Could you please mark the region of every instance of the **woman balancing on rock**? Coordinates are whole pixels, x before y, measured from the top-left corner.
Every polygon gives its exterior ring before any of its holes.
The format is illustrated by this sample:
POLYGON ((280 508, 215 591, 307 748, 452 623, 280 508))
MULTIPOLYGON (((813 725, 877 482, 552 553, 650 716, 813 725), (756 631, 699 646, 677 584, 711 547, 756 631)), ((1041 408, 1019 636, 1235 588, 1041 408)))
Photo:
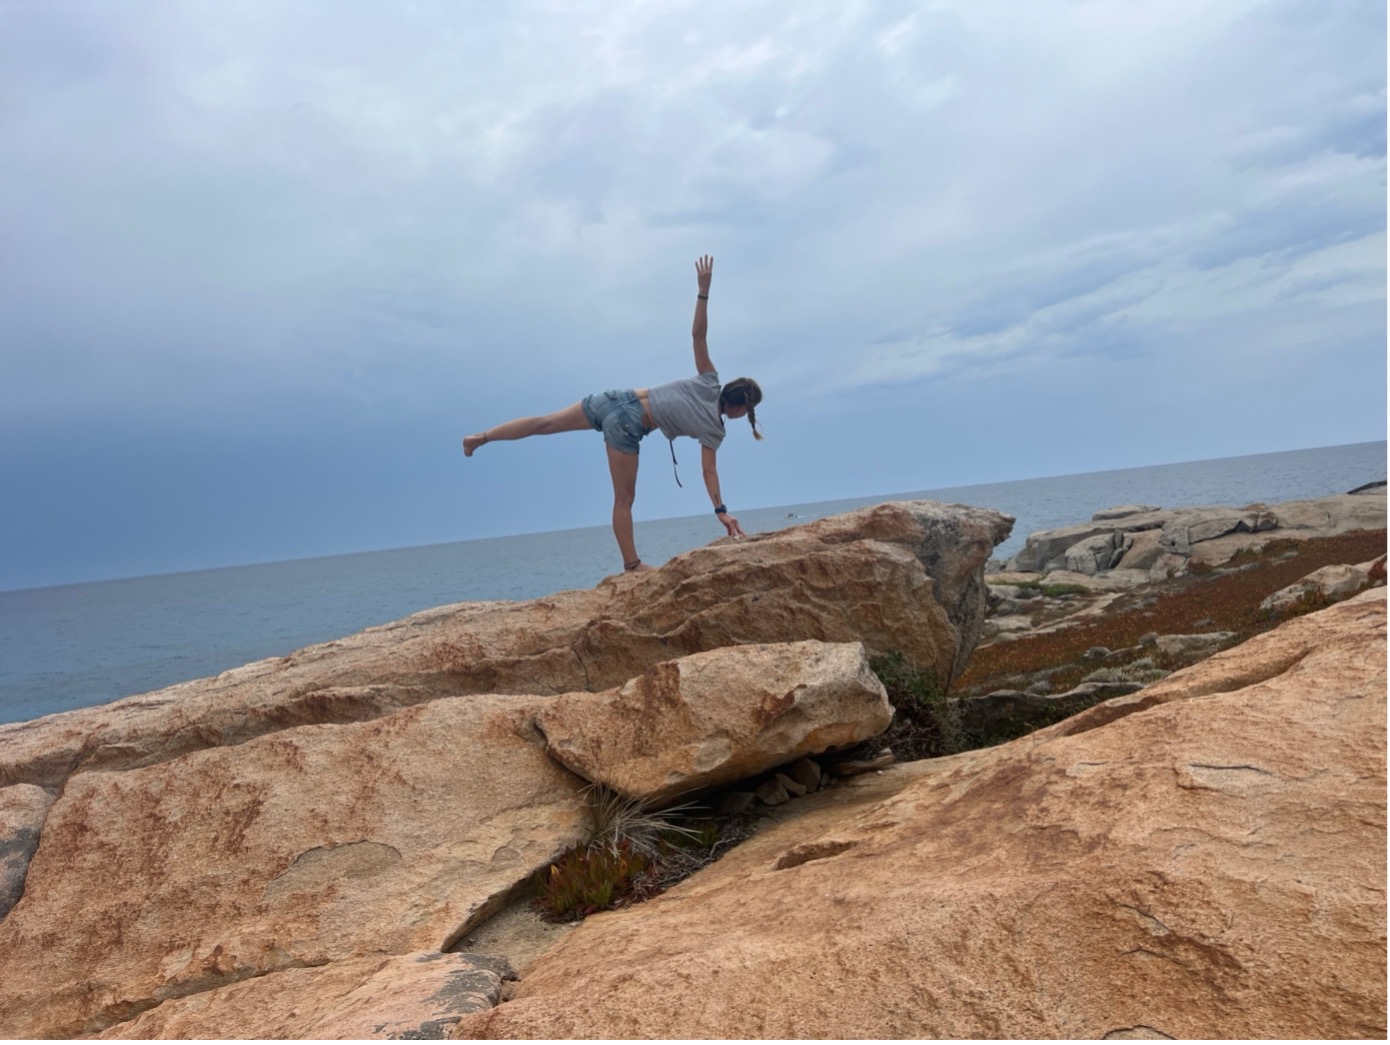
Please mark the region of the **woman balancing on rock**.
POLYGON ((716 515, 730 536, 744 537, 737 519, 728 512, 721 495, 716 463, 717 452, 725 435, 723 419, 748 417, 755 439, 761 440, 754 411, 763 396, 757 382, 742 376, 721 387, 716 369, 709 357, 707 342, 707 306, 714 259, 706 254, 696 262, 698 292, 692 329, 696 376, 646 388, 615 390, 595 394, 549 415, 518 418, 463 439, 464 454, 470 457, 479 447, 489 443, 591 428, 603 433, 614 492, 612 524, 627 572, 653 569, 638 557, 634 540, 632 514, 641 439, 657 427, 672 443, 677 436, 693 437, 701 443, 703 478, 716 515))

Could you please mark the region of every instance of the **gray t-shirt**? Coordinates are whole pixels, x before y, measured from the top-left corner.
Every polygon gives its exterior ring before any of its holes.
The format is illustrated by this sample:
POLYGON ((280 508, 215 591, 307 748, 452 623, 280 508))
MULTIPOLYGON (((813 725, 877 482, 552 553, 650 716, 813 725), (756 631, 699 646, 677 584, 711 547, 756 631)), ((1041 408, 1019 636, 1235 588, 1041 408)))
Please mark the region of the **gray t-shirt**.
POLYGON ((649 407, 653 420, 669 440, 684 435, 697 439, 702 446, 717 450, 726 434, 718 405, 721 386, 717 372, 711 371, 694 377, 681 379, 649 388, 649 407))

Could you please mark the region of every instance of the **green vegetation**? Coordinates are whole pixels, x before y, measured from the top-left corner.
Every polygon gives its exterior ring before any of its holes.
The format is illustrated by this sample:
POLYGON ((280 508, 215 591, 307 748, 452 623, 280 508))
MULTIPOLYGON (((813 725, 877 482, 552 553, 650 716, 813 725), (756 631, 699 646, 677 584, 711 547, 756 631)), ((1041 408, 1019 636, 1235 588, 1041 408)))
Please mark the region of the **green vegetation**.
POLYGON ((913 668, 899 652, 872 658, 869 665, 883 684, 895 712, 893 722, 882 736, 874 739, 875 744, 888 743, 899 760, 914 760, 956 753, 975 746, 963 731, 958 706, 947 697, 945 690, 936 679, 913 668))
POLYGON ((539 874, 534 881, 536 906, 555 920, 573 920, 655 895, 714 859, 716 847, 725 839, 726 822, 710 816, 693 802, 656 811, 639 800, 628 798, 600 785, 592 785, 585 791, 590 824, 585 840, 539 874))
POLYGON ((541 908, 556 918, 579 917, 616 906, 619 900, 628 898, 633 894, 635 880, 650 867, 651 857, 633 851, 628 843, 620 843, 611 848, 606 845, 580 847, 570 851, 549 867, 537 883, 537 902, 541 908))

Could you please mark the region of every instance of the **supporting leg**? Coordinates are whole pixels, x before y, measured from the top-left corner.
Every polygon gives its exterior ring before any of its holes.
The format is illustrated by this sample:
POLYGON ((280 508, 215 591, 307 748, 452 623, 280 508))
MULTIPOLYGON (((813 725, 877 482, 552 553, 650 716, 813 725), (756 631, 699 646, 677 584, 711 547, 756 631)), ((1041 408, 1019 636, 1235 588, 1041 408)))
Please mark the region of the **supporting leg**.
POLYGON ((535 435, 555 434, 560 432, 582 430, 592 428, 578 402, 551 414, 514 419, 489 429, 483 432, 463 438, 464 455, 470 457, 478 447, 489 442, 517 440, 535 435))
POLYGON ((614 491, 614 505, 612 519, 613 530, 622 555, 625 569, 648 570, 653 568, 641 563, 636 550, 633 529, 632 513, 639 460, 638 455, 625 453, 606 447, 614 491), (634 567, 628 567, 633 563, 639 563, 634 567))

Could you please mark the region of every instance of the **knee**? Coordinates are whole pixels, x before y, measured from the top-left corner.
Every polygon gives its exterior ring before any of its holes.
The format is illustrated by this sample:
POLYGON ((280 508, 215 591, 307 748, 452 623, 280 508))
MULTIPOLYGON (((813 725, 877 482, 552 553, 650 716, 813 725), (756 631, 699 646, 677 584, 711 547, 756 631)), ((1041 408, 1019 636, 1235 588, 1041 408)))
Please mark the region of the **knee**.
POLYGON ((614 498, 614 505, 615 509, 630 510, 635 502, 635 491, 615 491, 614 498))

